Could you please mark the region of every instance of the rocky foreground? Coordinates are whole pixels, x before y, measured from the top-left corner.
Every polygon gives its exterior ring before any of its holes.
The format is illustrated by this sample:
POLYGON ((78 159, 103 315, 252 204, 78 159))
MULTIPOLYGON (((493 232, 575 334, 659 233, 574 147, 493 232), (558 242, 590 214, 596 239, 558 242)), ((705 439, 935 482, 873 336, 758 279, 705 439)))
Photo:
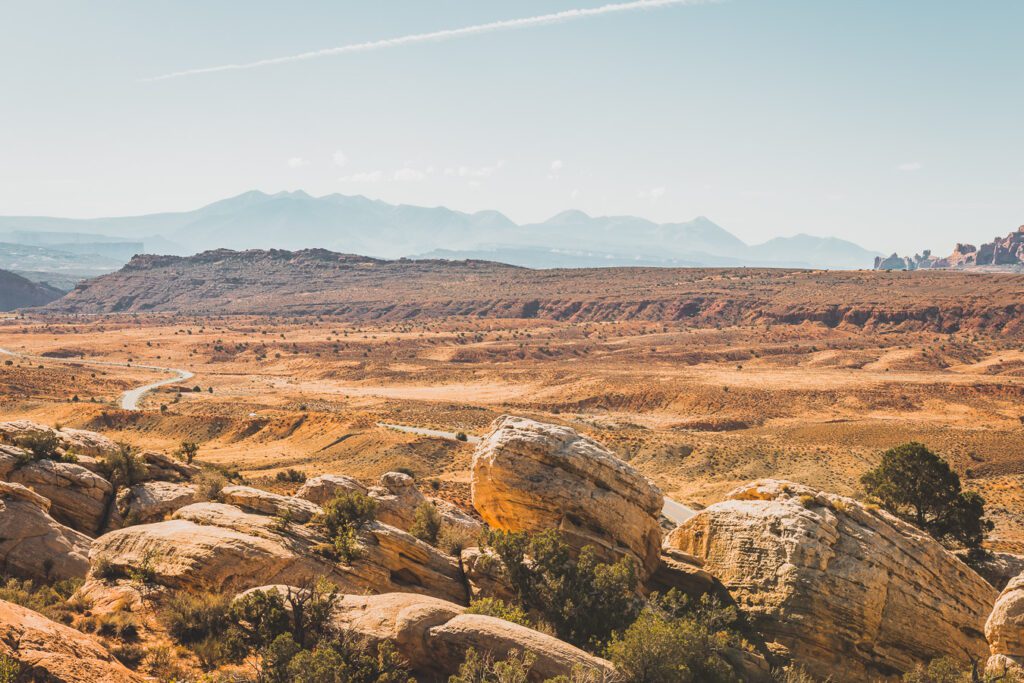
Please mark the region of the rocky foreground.
POLYGON ((501 658, 513 652, 532 652, 531 682, 587 672, 614 681, 615 665, 541 630, 466 608, 482 598, 507 598, 512 592, 509 574, 495 554, 472 543, 487 528, 515 531, 557 530, 575 552, 589 546, 605 562, 627 558, 638 574, 640 592, 678 590, 696 600, 707 594, 737 607, 748 625, 749 646, 728 656, 735 679, 769 682, 772 669, 796 663, 817 679, 838 681, 891 681, 940 657, 987 663, 992 672, 1024 671, 1024 574, 1010 581, 1001 593, 929 536, 885 512, 850 499, 784 481, 766 480, 746 484, 663 536, 661 491, 605 448, 565 427, 503 416, 479 446, 473 459, 472 512, 424 494, 406 474, 388 473, 372 486, 337 473, 310 478, 291 496, 220 480, 198 467, 160 453, 136 453, 126 477, 125 448, 98 434, 21 422, 0 424, 0 552, 6 576, 46 583, 78 580, 64 624, 20 604, 0 600, 0 654, 43 681, 144 681, 138 659, 117 646, 107 627, 87 628, 87 624, 123 624, 130 616, 135 639, 155 651, 166 651, 167 633, 157 618, 160 608, 180 596, 204 593, 245 596, 255 591, 293 596, 324 578, 344 594, 329 614, 334 628, 368 642, 393 647, 420 681, 443 680, 457 672, 471 650, 501 658), (316 524, 337 494, 354 490, 375 501, 378 514, 359 531, 359 554, 346 562, 325 555, 326 533, 316 524), (440 531, 466 542, 438 548, 412 534, 426 502, 433 502, 440 531), (50 444, 45 457, 15 444, 50 444))

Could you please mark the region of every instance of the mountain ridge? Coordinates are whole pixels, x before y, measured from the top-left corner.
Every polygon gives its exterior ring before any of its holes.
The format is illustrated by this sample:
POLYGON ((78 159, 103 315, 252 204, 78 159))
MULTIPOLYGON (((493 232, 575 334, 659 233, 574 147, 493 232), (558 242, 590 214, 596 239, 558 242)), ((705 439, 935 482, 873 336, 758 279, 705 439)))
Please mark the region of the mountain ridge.
POLYGON ((253 190, 188 211, 121 217, 78 219, 19 216, 0 217, 0 231, 39 230, 83 232, 137 239, 142 234, 154 236, 143 239, 182 255, 220 248, 240 249, 291 249, 322 248, 383 258, 407 257, 441 250, 456 257, 487 249, 522 266, 569 267, 597 265, 602 257, 617 263, 720 265, 829 268, 870 268, 875 257, 881 255, 844 240, 806 236, 774 238, 770 250, 763 245, 749 245, 703 215, 686 222, 659 223, 637 216, 591 216, 577 209, 565 210, 539 223, 517 224, 499 211, 487 209, 470 213, 444 207, 389 203, 359 195, 328 194, 317 198, 301 190, 272 193, 253 190), (599 252, 601 257, 593 261, 573 259, 558 260, 558 250, 599 252), (530 259, 528 251, 547 250, 545 258, 530 259))

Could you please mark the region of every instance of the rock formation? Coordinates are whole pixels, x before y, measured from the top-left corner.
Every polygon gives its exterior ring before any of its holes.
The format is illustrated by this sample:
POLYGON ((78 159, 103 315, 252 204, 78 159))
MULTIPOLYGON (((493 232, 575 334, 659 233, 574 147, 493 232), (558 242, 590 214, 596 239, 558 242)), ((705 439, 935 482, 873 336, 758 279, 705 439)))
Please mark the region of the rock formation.
POLYGON ((634 558, 642 575, 651 574, 659 564, 661 534, 659 517, 663 504, 663 495, 653 484, 602 446, 568 428, 505 415, 495 421, 489 434, 479 445, 473 457, 472 472, 472 503, 486 523, 495 528, 514 531, 535 531, 557 528, 573 547, 594 546, 601 558, 613 561, 625 556, 634 558))
POLYGON ((242 590, 269 583, 304 585, 324 576, 347 592, 385 592, 404 590, 462 602, 467 598, 457 561, 407 533, 376 521, 368 525, 361 537, 362 554, 349 565, 340 564, 318 554, 315 549, 329 540, 311 526, 287 521, 277 514, 253 514, 233 505, 218 503, 197 503, 181 508, 167 521, 130 527, 103 535, 94 542, 91 557, 94 564, 101 558, 116 572, 125 573, 146 563, 158 584, 178 589, 242 590))
POLYGON ((561 675, 570 675, 575 664, 595 672, 609 674, 614 671, 611 664, 551 636, 498 618, 464 613, 463 608, 450 602, 412 594, 392 593, 373 596, 346 595, 336 608, 335 623, 340 628, 360 634, 372 642, 391 641, 408 661, 414 672, 423 675, 446 676, 456 672, 469 648, 491 653, 497 659, 504 658, 510 650, 529 651, 538 656, 529 680, 539 681, 561 675))
POLYGON ((996 602, 994 608, 985 625, 985 633, 991 652, 987 668, 990 673, 999 674, 1008 669, 1024 676, 1024 573, 1010 581, 996 602))
POLYGON ((67 452, 86 456, 103 457, 118 451, 118 446, 114 441, 98 433, 89 431, 65 428, 57 430, 48 426, 26 420, 20 420, 0 423, 0 443, 11 445, 16 445, 19 439, 28 436, 46 434, 51 434, 58 439, 63 453, 67 452))
POLYGON ((934 257, 929 250, 913 257, 901 257, 894 253, 888 258, 875 257, 874 270, 960 269, 966 269, 985 266, 1018 269, 1024 269, 1024 225, 1005 237, 995 237, 992 242, 983 244, 979 247, 969 244, 958 243, 950 256, 943 258, 934 257))
POLYGON ((7 572, 19 577, 42 581, 84 577, 89 567, 88 557, 91 541, 88 537, 55 521, 48 513, 50 501, 19 484, 0 482, 0 565, 7 572))
POLYGON ((995 599, 995 589, 926 534, 880 510, 869 509, 852 499, 820 492, 789 482, 764 480, 738 488, 723 501, 706 508, 667 537, 666 546, 691 554, 703 561, 705 569, 723 582, 765 640, 783 648, 815 675, 841 682, 891 678, 938 657, 988 654, 982 631, 995 599))
POLYGON ((142 683, 145 679, 132 673, 114 658, 94 637, 52 621, 29 609, 0 600, 0 653, 17 661, 23 668, 24 680, 64 683, 142 683))
POLYGON ((193 485, 161 481, 150 481, 131 486, 118 492, 116 504, 118 512, 125 524, 131 525, 160 521, 178 509, 196 501, 196 490, 193 485))
POLYGON ((58 521, 72 528, 92 536, 100 532, 107 521, 107 513, 113 493, 113 488, 109 481, 78 464, 40 460, 23 465, 8 474, 8 481, 26 486, 50 501, 50 514, 58 521))

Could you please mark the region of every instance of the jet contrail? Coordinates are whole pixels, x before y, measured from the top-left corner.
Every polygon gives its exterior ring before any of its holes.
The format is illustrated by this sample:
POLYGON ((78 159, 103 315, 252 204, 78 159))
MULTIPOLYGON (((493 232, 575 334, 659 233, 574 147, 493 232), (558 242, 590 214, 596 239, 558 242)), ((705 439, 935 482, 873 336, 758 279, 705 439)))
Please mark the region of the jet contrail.
POLYGON ((635 0, 627 2, 609 4, 594 8, 574 9, 549 14, 517 19, 503 20, 477 25, 352 44, 281 57, 265 59, 246 63, 215 66, 174 72, 141 80, 148 82, 165 80, 194 75, 256 68, 348 53, 365 52, 418 43, 439 41, 497 31, 517 29, 563 22, 601 15, 672 6, 710 4, 719 0, 635 0))

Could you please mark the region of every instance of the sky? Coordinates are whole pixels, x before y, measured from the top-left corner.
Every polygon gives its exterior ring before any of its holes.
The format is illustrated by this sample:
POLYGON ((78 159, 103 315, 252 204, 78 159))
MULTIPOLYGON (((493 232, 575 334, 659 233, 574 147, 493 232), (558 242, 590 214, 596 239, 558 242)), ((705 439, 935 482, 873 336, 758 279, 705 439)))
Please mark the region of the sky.
POLYGON ((360 194, 389 201, 466 210, 498 209, 517 222, 535 222, 572 207, 594 215, 633 214, 668 223, 705 215, 749 243, 799 233, 846 238, 879 252, 949 251, 956 241, 987 241, 1024 223, 1024 4, 1019 0, 725 0, 716 2, 423 0, 269 2, 261 0, 0 0, 0 215, 111 216, 189 209, 249 190, 360 194), (260 66, 162 76, 269 60, 260 66), (560 12, 561 21, 536 19, 560 12))

